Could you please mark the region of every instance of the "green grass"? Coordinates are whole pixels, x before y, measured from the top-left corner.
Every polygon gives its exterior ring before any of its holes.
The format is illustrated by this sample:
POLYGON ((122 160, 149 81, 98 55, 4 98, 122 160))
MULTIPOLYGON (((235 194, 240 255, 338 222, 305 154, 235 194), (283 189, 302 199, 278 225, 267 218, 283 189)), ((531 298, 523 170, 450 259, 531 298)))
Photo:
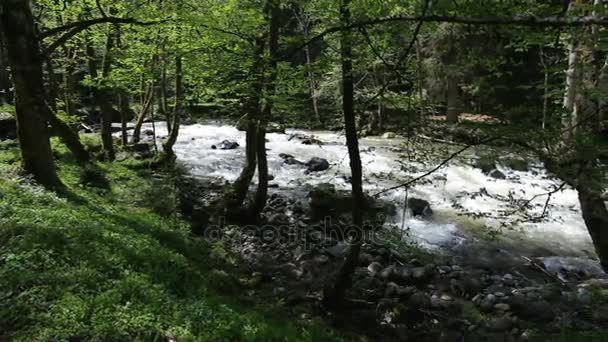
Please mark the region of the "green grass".
POLYGON ((282 313, 242 305, 218 290, 224 282, 213 267, 210 248, 205 242, 191 237, 187 223, 171 210, 175 204, 170 185, 160 180, 154 181, 144 162, 128 160, 123 163, 99 164, 111 184, 111 190, 88 187, 79 184, 81 171, 61 145, 55 143, 60 159, 58 166, 61 178, 74 194, 66 197, 60 197, 41 188, 19 174, 19 153, 14 144, 3 143, 0 149, 0 340, 34 341, 165 341, 169 336, 184 341, 320 341, 336 339, 325 327, 317 323, 300 326, 279 317, 282 313))

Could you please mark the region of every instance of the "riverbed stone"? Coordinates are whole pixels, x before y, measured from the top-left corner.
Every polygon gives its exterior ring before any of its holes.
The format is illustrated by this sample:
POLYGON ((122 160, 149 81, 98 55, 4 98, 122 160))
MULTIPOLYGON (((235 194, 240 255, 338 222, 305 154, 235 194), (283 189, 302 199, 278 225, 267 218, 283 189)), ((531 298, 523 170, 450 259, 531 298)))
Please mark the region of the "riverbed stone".
POLYGON ((317 157, 313 157, 308 161, 304 164, 307 166, 307 172, 318 172, 327 170, 330 166, 329 162, 326 159, 317 157))
POLYGON ((521 295, 516 295, 510 298, 509 303, 514 313, 522 318, 533 321, 544 322, 550 321, 554 319, 555 313, 551 304, 544 300, 533 300, 521 295))
POLYGON ((411 212, 413 216, 418 216, 422 217, 427 218, 431 217, 433 213, 429 202, 425 200, 413 197, 408 199, 408 207, 411 212))
POLYGON ((489 176, 495 179, 499 179, 503 180, 506 179, 506 175, 502 172, 496 169, 494 170, 492 170, 489 174, 489 176))

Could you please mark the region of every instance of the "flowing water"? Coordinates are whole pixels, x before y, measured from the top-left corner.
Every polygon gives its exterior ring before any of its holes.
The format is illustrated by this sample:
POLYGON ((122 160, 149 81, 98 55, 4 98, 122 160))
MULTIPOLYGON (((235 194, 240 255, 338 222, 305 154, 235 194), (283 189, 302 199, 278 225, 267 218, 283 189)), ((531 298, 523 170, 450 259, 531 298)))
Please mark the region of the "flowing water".
MULTIPOLYGON (((577 261, 595 258, 592 243, 581 216, 576 191, 567 187, 551 196, 545 217, 539 220, 533 219, 543 214, 547 196, 539 196, 532 201, 526 210, 520 209, 522 202, 548 192, 560 185, 559 181, 548 176, 539 164, 532 166, 528 172, 520 172, 498 167, 508 178, 499 180, 485 175, 479 170, 471 166, 476 151, 470 151, 451 162, 424 180, 407 189, 402 188, 384 193, 380 196, 402 208, 406 196, 421 198, 430 202, 434 212, 432 220, 413 217, 399 208, 398 214, 390 219, 391 223, 404 228, 408 240, 435 251, 469 254, 474 257, 483 258, 479 250, 472 251, 472 244, 491 246, 485 258, 493 258, 498 253, 505 253, 516 258, 521 255, 536 256, 563 256, 577 261), (498 240, 491 240, 492 232, 500 232, 498 240)), ((267 134, 267 143, 270 172, 279 191, 302 192, 307 186, 323 183, 332 183, 339 189, 348 189, 349 161, 343 135, 327 131, 288 130, 287 134, 267 134), (306 174, 302 165, 284 165, 279 153, 289 154, 302 161, 315 157, 326 158, 331 164, 330 170, 306 174), (322 141, 323 145, 303 145, 299 139, 290 139, 291 133, 304 133, 322 141)), ((454 146, 432 143, 413 143, 403 138, 387 139, 379 137, 369 137, 360 140, 364 173, 364 188, 369 194, 400 184, 433 168, 454 150, 454 146)), ((235 180, 244 164, 245 134, 232 126, 217 124, 197 124, 182 126, 175 150, 178 160, 189 168, 194 176, 217 177, 230 181, 235 180), (235 140, 241 145, 233 150, 215 150, 210 147, 224 140, 235 140)), ((156 133, 159 138, 166 134, 165 125, 156 124, 156 133)))

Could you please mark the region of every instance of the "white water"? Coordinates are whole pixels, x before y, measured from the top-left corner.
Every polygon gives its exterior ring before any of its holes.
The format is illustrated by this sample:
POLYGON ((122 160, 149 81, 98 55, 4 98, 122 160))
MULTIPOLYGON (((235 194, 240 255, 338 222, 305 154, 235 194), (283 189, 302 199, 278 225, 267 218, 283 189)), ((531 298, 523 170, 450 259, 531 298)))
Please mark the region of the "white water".
MULTIPOLYGON (((558 181, 547 177, 546 172, 537 166, 530 173, 501 169, 507 176, 507 180, 495 180, 469 165, 473 156, 469 154, 450 163, 429 177, 432 182, 417 185, 409 190, 408 196, 425 199, 430 202, 435 213, 433 220, 423 220, 406 215, 404 222, 410 239, 427 248, 446 250, 466 241, 476 240, 480 233, 500 229, 501 222, 509 228, 501 229, 503 239, 509 240, 511 247, 521 245, 544 250, 543 255, 594 256, 592 243, 581 217, 576 192, 568 187, 552 196, 547 217, 540 222, 512 224, 512 220, 523 217, 524 212, 508 200, 509 196, 516 199, 526 200, 549 191, 559 185, 558 181), (497 216, 501 210, 510 214, 505 217, 484 217, 476 219, 462 214, 467 213, 482 216, 497 216), (479 192, 483 187, 490 196, 478 196, 474 198, 466 193, 479 192), (454 203, 459 205, 458 210, 453 207, 454 203)), ((314 134, 315 138, 325 142, 323 146, 301 144, 298 139, 289 140, 289 134, 268 134, 267 143, 270 173, 276 178, 270 183, 276 183, 281 190, 302 190, 306 184, 332 183, 338 188, 348 189, 350 185, 342 177, 350 174, 348 157, 344 137, 332 132, 312 132, 293 130, 287 133, 300 132, 314 134), (329 170, 307 175, 304 167, 296 165, 283 165, 278 153, 287 153, 302 161, 306 161, 313 157, 320 157, 328 160, 332 166, 329 170)), ((245 134, 230 126, 196 124, 182 127, 174 149, 179 161, 191 168, 192 175, 218 177, 230 181, 236 179, 244 163, 245 134), (241 146, 235 150, 212 150, 211 145, 219 143, 223 140, 236 140, 241 146)), ((385 139, 377 137, 361 139, 362 161, 364 169, 364 189, 372 194, 388 187, 402 183, 410 177, 419 175, 432 168, 442 160, 438 157, 423 163, 409 163, 404 158, 406 139, 385 139), (416 166, 417 170, 410 172, 402 171, 400 160, 408 166, 416 166), (394 151, 399 146, 403 151, 394 151)), ((383 198, 392 201, 402 208, 406 190, 400 189, 383 194, 383 198)), ((541 214, 547 197, 541 196, 530 203, 535 207, 527 212, 532 218, 541 214)), ((157 136, 163 136, 167 133, 163 124, 156 124, 157 136)), ((394 224, 401 225, 403 216, 400 208, 398 216, 392 218, 394 224)))

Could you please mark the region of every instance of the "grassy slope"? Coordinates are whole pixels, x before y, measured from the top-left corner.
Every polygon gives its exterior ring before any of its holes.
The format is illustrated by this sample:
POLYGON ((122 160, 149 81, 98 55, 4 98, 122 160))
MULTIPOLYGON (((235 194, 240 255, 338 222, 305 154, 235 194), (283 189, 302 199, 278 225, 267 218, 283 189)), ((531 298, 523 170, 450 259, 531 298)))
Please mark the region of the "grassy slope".
POLYGON ((223 278, 210 270, 209 248, 202 242, 190 237, 186 223, 175 215, 161 215, 156 212, 170 212, 173 204, 167 185, 152 179, 140 162, 131 161, 101 165, 112 185, 110 192, 79 185, 80 170, 67 156, 62 146, 56 146, 60 152, 59 172, 62 178, 74 194, 72 199, 61 198, 17 176, 19 157, 17 147, 2 143, 0 147, 0 340, 162 340, 173 335, 179 340, 213 341, 246 340, 323 340, 334 339, 320 326, 296 327, 279 319, 276 312, 247 309, 219 294, 215 289, 225 286, 223 278), (150 206, 165 210, 150 210, 150 206))

